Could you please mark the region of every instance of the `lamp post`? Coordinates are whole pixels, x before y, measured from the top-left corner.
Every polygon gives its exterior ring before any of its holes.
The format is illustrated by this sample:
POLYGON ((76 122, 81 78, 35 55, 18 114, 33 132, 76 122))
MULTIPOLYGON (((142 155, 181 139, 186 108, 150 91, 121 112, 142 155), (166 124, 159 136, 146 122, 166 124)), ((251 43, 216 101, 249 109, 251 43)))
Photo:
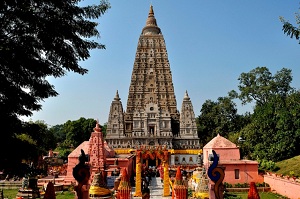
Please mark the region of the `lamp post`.
POLYGON ((244 140, 242 136, 241 135, 238 139, 238 142, 241 143, 241 148, 240 146, 241 149, 240 154, 240 158, 243 159, 242 156, 243 158, 242 153, 245 153, 243 152, 244 150, 242 148, 242 143, 245 142, 245 138, 244 140))

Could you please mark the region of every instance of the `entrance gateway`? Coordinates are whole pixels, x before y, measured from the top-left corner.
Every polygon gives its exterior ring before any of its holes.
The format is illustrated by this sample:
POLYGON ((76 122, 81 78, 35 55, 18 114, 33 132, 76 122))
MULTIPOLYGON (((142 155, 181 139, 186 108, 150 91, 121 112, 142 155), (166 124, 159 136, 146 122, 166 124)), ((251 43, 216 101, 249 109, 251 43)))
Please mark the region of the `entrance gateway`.
POLYGON ((144 159, 148 162, 149 159, 153 160, 155 159, 157 163, 159 159, 160 161, 161 159, 163 170, 163 182, 164 186, 163 191, 163 196, 170 196, 170 192, 169 185, 170 187, 169 180, 169 162, 168 158, 169 154, 168 150, 164 147, 163 149, 161 146, 155 147, 146 147, 142 146, 136 150, 136 185, 135 197, 142 197, 142 170, 143 172, 142 163, 144 159))

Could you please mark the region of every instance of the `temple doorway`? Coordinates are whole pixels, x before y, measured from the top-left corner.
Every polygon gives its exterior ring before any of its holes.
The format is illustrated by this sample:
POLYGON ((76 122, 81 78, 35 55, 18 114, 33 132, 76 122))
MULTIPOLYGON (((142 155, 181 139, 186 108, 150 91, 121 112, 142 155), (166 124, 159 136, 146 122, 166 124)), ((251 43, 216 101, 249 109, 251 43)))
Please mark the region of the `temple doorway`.
POLYGON ((155 126, 153 125, 149 125, 148 130, 149 128, 149 133, 150 135, 154 135, 155 130, 155 126))
POLYGON ((149 158, 150 159, 143 159, 143 164, 147 166, 149 169, 149 167, 154 168, 152 167, 157 167, 161 164, 161 160, 157 158, 153 159, 149 158))

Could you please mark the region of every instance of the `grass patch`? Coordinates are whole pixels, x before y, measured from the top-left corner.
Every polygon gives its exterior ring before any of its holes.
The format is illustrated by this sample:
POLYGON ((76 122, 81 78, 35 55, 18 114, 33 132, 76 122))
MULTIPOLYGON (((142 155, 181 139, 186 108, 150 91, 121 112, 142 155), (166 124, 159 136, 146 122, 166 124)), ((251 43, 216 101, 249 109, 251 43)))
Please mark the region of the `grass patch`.
POLYGON ((295 176, 300 177, 300 169, 299 165, 300 159, 300 155, 289 159, 281 161, 276 163, 276 167, 277 165, 280 169, 275 173, 279 173, 285 175, 289 175, 291 176, 290 172, 293 171, 295 176))
MULTIPOLYGON (((15 199, 18 192, 18 189, 4 189, 3 192, 4 198, 13 199, 15 199)), ((56 195, 56 199, 74 199, 75 197, 75 196, 74 192, 66 191, 65 191, 61 193, 57 193, 56 195)))
POLYGON ((74 192, 67 191, 63 191, 65 192, 59 193, 56 195, 56 199, 74 199, 75 197, 75 196, 74 192))
POLYGON ((4 198, 13 199, 15 199, 18 192, 18 190, 16 189, 4 189, 3 192, 4 198))

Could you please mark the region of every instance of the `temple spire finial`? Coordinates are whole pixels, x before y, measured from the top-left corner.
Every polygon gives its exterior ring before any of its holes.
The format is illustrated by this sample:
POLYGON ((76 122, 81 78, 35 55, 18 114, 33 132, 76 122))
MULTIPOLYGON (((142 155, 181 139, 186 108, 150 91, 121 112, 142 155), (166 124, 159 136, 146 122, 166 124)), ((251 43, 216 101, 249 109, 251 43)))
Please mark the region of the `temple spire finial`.
POLYGON ((114 100, 118 100, 119 102, 120 98, 118 92, 118 91, 117 89, 116 94, 114 100))
POLYGON ((187 89, 185 92, 184 99, 185 100, 190 100, 187 89))
POLYGON ((97 118, 95 127, 94 130, 93 128, 94 132, 101 132, 102 129, 101 128, 99 124, 99 120, 97 118))
POLYGON ((152 4, 150 4, 150 7, 147 20, 146 21, 146 26, 143 28, 142 33, 142 34, 147 35, 156 34, 160 34, 161 32, 160 28, 157 25, 156 18, 155 20, 154 12, 152 4))
POLYGON ((153 17, 154 15, 154 13, 152 3, 150 4, 150 8, 148 16, 149 18, 150 16, 153 17))

